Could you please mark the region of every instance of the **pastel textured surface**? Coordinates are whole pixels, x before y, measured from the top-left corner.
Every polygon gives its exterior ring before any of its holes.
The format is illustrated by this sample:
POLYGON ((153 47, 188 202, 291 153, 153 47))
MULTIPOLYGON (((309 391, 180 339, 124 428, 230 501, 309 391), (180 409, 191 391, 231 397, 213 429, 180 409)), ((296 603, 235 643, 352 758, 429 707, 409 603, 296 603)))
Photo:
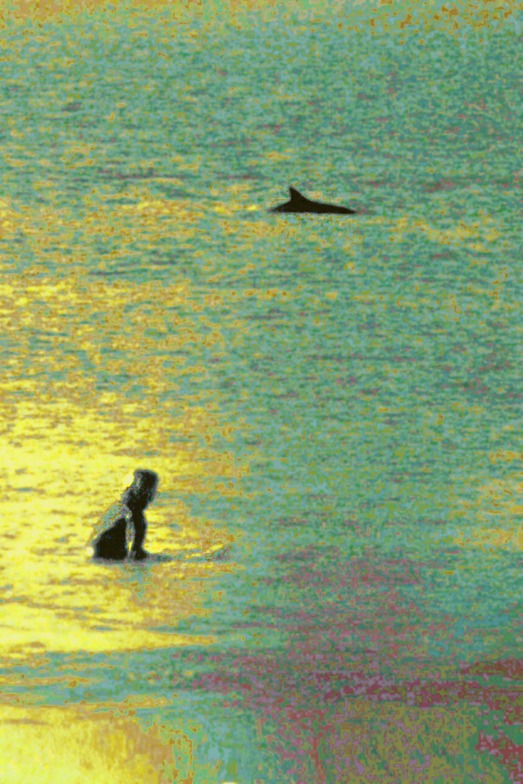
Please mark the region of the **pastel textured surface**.
POLYGON ((521 679, 522 514, 521 7, 514 2, 402 3, 172 3, 174 2, 0 2, 2 146, 0 208, 0 478, 4 537, 0 573, 0 783, 9 784, 148 782, 159 784, 523 783, 521 679), (94 564, 84 550, 97 519, 122 492, 137 467, 158 472, 159 495, 147 511, 149 561, 94 564), (352 208, 356 215, 274 214, 268 210, 287 199, 290 185, 313 200, 352 208))

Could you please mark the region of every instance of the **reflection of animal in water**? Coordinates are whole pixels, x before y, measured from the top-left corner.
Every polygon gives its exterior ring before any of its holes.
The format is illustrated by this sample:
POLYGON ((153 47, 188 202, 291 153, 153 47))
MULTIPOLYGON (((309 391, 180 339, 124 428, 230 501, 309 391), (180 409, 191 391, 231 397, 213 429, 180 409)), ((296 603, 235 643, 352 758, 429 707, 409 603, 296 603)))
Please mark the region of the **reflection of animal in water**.
POLYGON ((272 212, 305 213, 320 213, 343 214, 356 214, 356 211, 349 208, 317 202, 309 199, 293 188, 289 187, 290 200, 270 210, 272 212))
POLYGON ((147 527, 144 511, 155 495, 158 483, 158 474, 149 470, 139 469, 134 472, 134 478, 132 483, 122 494, 121 501, 113 505, 95 529, 91 542, 94 558, 119 561, 124 560, 128 557, 132 560, 145 560, 149 555, 143 548, 147 527))

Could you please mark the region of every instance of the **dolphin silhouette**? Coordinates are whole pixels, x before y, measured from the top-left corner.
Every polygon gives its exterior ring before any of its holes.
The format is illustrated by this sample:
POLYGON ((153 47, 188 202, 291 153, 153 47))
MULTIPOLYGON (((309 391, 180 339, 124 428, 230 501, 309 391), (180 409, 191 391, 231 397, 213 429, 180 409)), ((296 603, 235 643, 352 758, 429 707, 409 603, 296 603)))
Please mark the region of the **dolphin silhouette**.
POLYGON ((300 193, 296 189, 289 187, 290 200, 269 210, 273 212, 306 213, 320 213, 343 214, 356 214, 356 211, 348 208, 314 201, 307 198, 300 193))

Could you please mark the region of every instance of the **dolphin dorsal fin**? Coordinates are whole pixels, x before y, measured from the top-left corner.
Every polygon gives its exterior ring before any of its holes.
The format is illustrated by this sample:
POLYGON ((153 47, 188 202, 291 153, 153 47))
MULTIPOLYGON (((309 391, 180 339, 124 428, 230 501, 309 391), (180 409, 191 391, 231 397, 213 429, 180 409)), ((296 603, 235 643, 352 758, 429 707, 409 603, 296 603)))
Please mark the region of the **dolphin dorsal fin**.
POLYGON ((290 186, 289 188, 289 192, 291 200, 302 200, 305 198, 299 191, 294 188, 290 186))

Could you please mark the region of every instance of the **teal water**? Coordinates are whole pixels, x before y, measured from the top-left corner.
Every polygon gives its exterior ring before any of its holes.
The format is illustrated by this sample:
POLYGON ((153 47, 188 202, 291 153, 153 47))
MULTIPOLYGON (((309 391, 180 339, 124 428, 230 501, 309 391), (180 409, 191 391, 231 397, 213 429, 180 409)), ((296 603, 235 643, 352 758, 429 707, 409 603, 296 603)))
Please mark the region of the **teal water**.
MULTIPOLYGON (((227 704, 231 691, 212 675, 222 668, 233 679, 251 666, 226 657, 256 657, 268 690, 288 689, 300 710, 311 657, 324 656, 320 670, 350 683, 350 672, 369 669, 403 683, 410 673, 460 673, 460 665, 513 659, 521 650, 520 617, 521 585, 521 163, 520 56, 516 24, 452 35, 405 33, 406 39, 341 28, 336 17, 310 27, 302 18, 276 16, 263 24, 178 26, 145 19, 36 26, 9 25, 2 32, 2 283, 2 349, 7 375, 2 405, 5 497, 12 520, 10 560, 1 568, 10 606, 51 611, 102 632, 134 629, 133 606, 140 607, 136 630, 163 634, 162 642, 87 646, 53 641, 28 622, 27 633, 4 658, 5 695, 38 705, 113 704, 143 698, 151 703, 135 709, 140 723, 198 720, 208 739, 195 741, 201 781, 316 781, 309 752, 284 739, 283 751, 255 727, 260 715, 269 735, 293 724, 258 698, 227 704), (150 509, 150 540, 174 559, 109 581, 129 603, 112 609, 106 571, 83 563, 90 511, 106 500, 95 489, 112 469, 143 463, 159 470, 163 482, 156 512, 150 509), (226 559, 174 575, 179 542, 208 526, 211 543, 235 538, 226 559), (269 214, 292 184, 312 197, 357 208, 355 217, 269 214), (266 657, 294 661, 284 687, 274 685, 266 657), (38 579, 16 575, 26 553, 39 562, 38 579), (33 533, 35 504, 53 552, 33 533), (63 560, 63 581, 56 583, 44 559, 63 560), (168 638, 174 634, 203 638, 182 649, 168 638), (70 686, 71 672, 82 673, 84 686, 70 686), (77 528, 58 544, 72 518, 77 528), (52 442, 55 465, 44 458, 52 442)), ((327 766, 323 781, 336 781, 327 766)))

